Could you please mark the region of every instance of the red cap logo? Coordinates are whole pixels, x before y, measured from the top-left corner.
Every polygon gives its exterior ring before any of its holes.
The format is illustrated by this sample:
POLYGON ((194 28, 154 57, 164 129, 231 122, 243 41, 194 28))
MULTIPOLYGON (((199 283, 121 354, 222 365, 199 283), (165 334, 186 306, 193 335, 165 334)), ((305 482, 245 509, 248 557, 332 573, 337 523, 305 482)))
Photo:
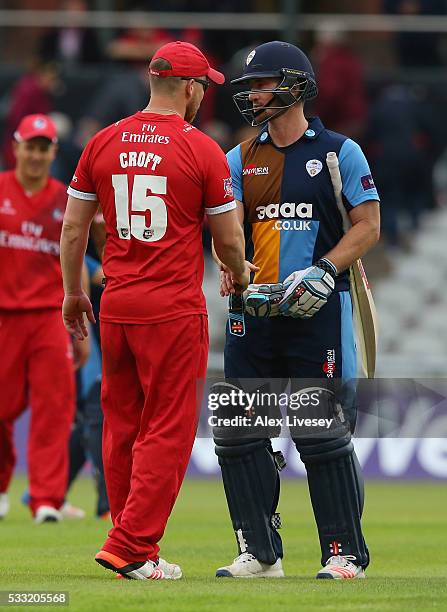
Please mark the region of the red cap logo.
POLYGON ((55 144, 57 141, 57 132, 55 124, 48 116, 40 114, 26 115, 21 121, 14 135, 15 138, 18 142, 27 141, 33 138, 41 137, 46 138, 55 144))

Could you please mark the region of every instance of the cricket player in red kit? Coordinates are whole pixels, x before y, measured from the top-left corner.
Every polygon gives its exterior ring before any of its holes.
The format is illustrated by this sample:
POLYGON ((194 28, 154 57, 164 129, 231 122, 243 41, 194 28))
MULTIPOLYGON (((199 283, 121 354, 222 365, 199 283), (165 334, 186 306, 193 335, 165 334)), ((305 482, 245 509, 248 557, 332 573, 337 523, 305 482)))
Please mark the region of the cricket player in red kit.
POLYGON ((132 579, 176 579, 182 576, 181 568, 158 557, 159 543, 182 482, 193 445, 198 417, 198 380, 205 378, 208 347, 206 306, 201 286, 203 277, 202 222, 206 213, 215 245, 241 291, 248 283, 249 267, 244 260, 244 237, 237 219, 229 169, 224 155, 216 143, 191 125, 210 81, 221 85, 225 76, 210 67, 204 55, 193 45, 177 41, 161 47, 150 63, 151 98, 147 108, 102 130, 87 144, 70 185, 61 243, 61 254, 65 291, 63 314, 67 329, 81 339, 86 333, 83 315, 93 318, 90 302, 80 288, 80 271, 90 223, 100 202, 106 223, 106 241, 103 264, 106 281, 100 312, 103 362, 102 400, 104 416, 103 459, 113 527, 96 560, 104 566, 132 579))
POLYGON ((15 464, 15 452, 13 442, 13 421, 30 405, 31 417, 28 445, 28 467, 30 487, 30 507, 37 523, 61 519, 59 509, 63 502, 67 484, 68 466, 68 440, 73 419, 75 402, 72 345, 60 316, 63 292, 59 253, 59 242, 66 201, 66 186, 48 175, 50 166, 56 154, 57 144, 56 129, 52 121, 44 115, 29 115, 22 120, 15 134, 14 150, 17 162, 15 170, 0 173, 0 343, 2 354, 0 373, 0 496, 3 501, 3 514, 7 514, 6 495, 15 464))

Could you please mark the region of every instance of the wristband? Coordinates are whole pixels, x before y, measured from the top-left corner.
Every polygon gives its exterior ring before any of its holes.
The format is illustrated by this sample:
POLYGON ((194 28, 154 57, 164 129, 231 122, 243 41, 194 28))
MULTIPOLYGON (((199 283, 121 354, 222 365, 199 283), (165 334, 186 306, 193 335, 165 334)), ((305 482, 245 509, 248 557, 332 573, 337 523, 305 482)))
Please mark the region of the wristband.
POLYGON ((320 258, 314 265, 327 272, 332 276, 335 281, 338 272, 336 267, 329 259, 325 258, 320 258))

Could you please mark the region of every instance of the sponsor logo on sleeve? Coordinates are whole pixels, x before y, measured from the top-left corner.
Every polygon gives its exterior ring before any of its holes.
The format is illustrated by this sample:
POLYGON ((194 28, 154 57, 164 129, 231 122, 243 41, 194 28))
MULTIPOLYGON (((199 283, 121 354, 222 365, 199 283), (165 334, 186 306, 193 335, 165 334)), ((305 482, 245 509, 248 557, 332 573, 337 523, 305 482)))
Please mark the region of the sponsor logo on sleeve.
POLYGON ((232 183, 232 179, 233 178, 230 177, 223 179, 224 192, 224 196, 233 198, 234 196, 232 183))
POLYGON ((371 189, 375 189, 375 186, 374 181, 371 174, 367 174, 369 175, 362 176, 360 180, 364 191, 371 189))

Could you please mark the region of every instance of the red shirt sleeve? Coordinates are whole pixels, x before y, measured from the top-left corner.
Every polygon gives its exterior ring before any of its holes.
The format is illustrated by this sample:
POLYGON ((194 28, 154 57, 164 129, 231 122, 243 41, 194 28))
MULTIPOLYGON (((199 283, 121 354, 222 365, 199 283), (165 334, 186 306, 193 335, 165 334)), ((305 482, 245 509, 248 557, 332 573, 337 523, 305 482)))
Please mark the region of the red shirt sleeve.
POLYGON ((207 139, 207 145, 204 149, 203 156, 205 164, 204 171, 204 200, 205 212, 208 214, 219 214, 230 210, 236 208, 236 204, 233 192, 231 175, 226 157, 218 145, 210 139, 207 139))
POLYGON ((91 140, 85 148, 80 158, 76 169, 67 191, 68 194, 72 196, 80 199, 96 201, 98 199, 97 196, 94 184, 91 178, 90 165, 92 146, 93 141, 91 140))

